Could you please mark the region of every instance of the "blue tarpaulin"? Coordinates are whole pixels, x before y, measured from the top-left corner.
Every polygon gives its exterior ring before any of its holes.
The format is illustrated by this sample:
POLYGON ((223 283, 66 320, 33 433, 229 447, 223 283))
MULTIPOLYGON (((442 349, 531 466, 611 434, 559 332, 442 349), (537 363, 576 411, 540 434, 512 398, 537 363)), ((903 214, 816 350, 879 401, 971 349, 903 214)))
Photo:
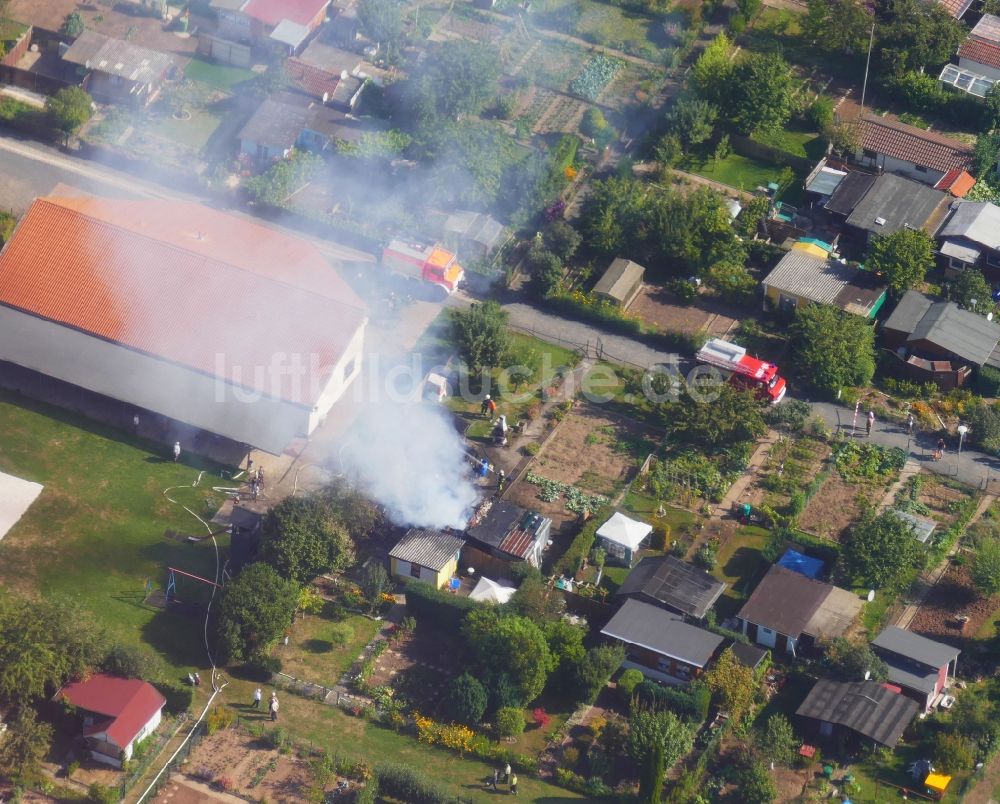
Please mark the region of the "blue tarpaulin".
POLYGON ((815 579, 821 574, 824 566, 824 562, 818 559, 809 557, 795 550, 789 549, 785 553, 778 561, 779 565, 788 569, 799 573, 807 577, 815 579))

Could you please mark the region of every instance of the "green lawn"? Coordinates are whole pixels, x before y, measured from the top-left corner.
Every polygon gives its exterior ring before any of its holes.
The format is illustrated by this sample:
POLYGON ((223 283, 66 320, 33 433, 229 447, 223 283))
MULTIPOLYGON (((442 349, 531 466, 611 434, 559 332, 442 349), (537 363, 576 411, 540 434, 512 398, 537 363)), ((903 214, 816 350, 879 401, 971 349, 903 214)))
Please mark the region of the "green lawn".
POLYGON ((685 171, 746 191, 752 191, 759 186, 766 186, 770 182, 775 182, 780 179, 782 168, 733 153, 723 160, 708 159, 704 161, 689 160, 681 163, 680 167, 685 171))
POLYGON ((713 574, 719 579, 727 583, 727 587, 717 606, 720 620, 735 613, 766 571, 767 563, 763 558, 762 551, 770 536, 766 529, 754 526, 746 526, 741 528, 723 544, 717 555, 717 563, 713 574))
POLYGON ((222 122, 221 117, 204 110, 199 109, 191 111, 192 117, 187 120, 178 120, 167 114, 152 118, 146 127, 149 132, 166 139, 184 144, 196 152, 200 152, 208 142, 211 136, 222 122))
POLYGON ((781 129, 775 132, 755 133, 752 139, 763 144, 776 148, 794 156, 813 160, 817 160, 824 155, 826 143, 818 132, 786 129, 781 129))
MULTIPOLYGON (((70 595, 118 639, 130 643, 147 642, 177 669, 205 666, 200 620, 143 606, 145 581, 164 588, 166 565, 214 578, 215 560, 211 542, 193 545, 165 539, 164 530, 203 535, 203 525, 164 496, 164 490, 172 487, 171 496, 207 519, 212 516, 222 498, 210 488, 220 484, 218 467, 208 466, 194 458, 176 464, 165 459, 166 448, 132 439, 121 432, 80 419, 73 414, 0 392, 0 470, 45 485, 39 498, 0 543, 0 586, 48 595, 70 595)), ((207 588, 179 579, 177 589, 179 598, 191 600, 203 595, 207 588)))
MULTIPOLYGON (((374 725, 349 715, 334 707, 318 704, 286 693, 281 700, 281 725, 287 727, 295 738, 317 748, 327 749, 336 754, 372 765, 385 761, 400 762, 411 766, 448 787, 464 801, 475 803, 496 801, 496 794, 485 790, 483 781, 492 774, 493 766, 479 760, 464 758, 448 750, 419 743, 414 737, 374 725)), ((519 794, 525 801, 553 803, 575 800, 583 800, 582 796, 522 774, 519 778, 519 794)), ((243 717, 263 722, 266 716, 253 713, 249 706, 254 686, 251 682, 233 680, 225 692, 226 700, 232 702, 236 711, 243 717)))
POLYGON ((282 659, 282 671, 297 678, 328 687, 334 686, 357 658, 379 629, 380 623, 360 615, 352 614, 337 622, 322 616, 309 616, 293 624, 288 647, 277 648, 277 655, 282 659))
POLYGON ((186 78, 226 92, 233 92, 237 86, 253 78, 255 74, 250 70, 233 66, 219 64, 196 57, 189 62, 184 71, 186 78))

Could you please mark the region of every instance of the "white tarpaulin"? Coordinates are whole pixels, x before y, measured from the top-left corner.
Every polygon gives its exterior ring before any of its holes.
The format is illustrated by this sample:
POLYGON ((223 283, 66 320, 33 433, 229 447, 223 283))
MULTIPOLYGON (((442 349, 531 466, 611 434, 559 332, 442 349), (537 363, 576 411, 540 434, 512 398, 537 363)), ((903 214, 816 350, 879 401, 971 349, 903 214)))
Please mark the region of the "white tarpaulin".
POLYGON ((43 489, 42 485, 28 481, 0 472, 0 540, 13 527, 38 496, 43 489))
POLYGON ((474 600, 502 604, 508 602, 516 590, 514 587, 501 584, 484 577, 480 577, 476 585, 468 597, 474 600))
POLYGON ((613 516, 598 529, 596 533, 597 537, 619 544, 633 551, 637 550, 645 538, 650 534, 653 529, 651 525, 632 519, 617 511, 613 516))

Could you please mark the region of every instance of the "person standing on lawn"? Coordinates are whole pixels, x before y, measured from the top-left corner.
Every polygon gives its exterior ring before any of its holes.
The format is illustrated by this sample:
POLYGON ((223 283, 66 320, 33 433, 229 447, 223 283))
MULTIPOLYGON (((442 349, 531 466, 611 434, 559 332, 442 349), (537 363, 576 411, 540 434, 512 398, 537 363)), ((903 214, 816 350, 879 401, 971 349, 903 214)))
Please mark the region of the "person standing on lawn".
POLYGON ((260 706, 262 698, 262 691, 260 688, 256 688, 254 694, 253 704, 253 708, 260 709, 260 706))
POLYGON ((510 778, 510 793, 515 796, 519 795, 518 794, 517 787, 518 782, 517 775, 513 774, 510 778))

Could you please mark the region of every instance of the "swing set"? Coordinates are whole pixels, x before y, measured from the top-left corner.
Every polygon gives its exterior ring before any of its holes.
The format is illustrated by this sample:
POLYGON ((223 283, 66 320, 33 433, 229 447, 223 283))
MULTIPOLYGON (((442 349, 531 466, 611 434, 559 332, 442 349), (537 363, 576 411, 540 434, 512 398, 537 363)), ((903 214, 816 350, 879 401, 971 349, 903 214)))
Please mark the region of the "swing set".
POLYGON ((146 591, 146 602, 159 608, 165 608, 172 607, 182 609, 199 609, 199 603, 181 600, 177 595, 178 577, 185 578, 220 589, 222 588, 222 584, 178 568, 168 566, 167 584, 165 590, 155 590, 152 579, 147 579, 145 587, 146 591))

